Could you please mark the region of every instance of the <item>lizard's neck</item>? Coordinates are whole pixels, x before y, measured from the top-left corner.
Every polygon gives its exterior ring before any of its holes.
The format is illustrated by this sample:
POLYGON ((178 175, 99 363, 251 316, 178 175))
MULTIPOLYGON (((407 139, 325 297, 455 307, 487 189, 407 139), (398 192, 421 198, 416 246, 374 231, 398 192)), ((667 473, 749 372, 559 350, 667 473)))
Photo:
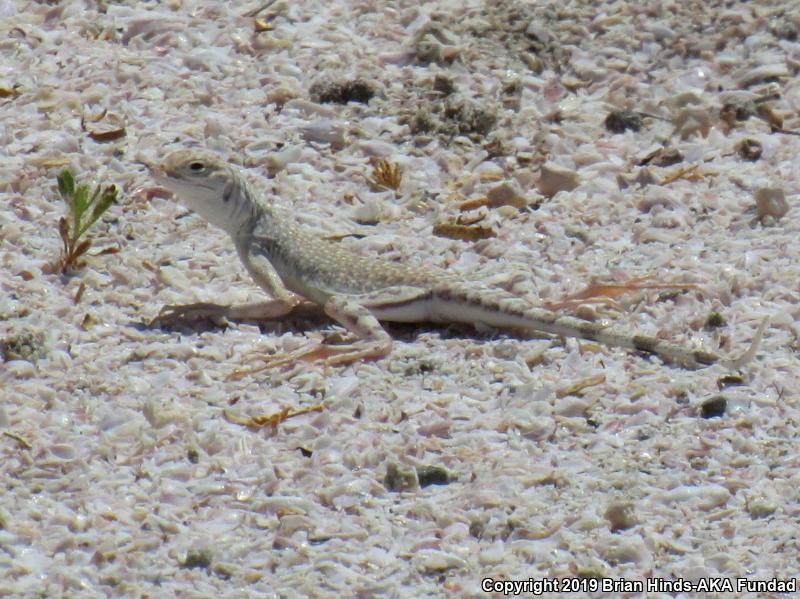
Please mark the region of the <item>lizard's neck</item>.
POLYGON ((246 181, 239 177, 235 177, 223 189, 221 201, 216 203, 213 215, 204 215, 209 221, 223 229, 236 241, 250 233, 260 220, 271 212, 271 208, 255 194, 246 181))

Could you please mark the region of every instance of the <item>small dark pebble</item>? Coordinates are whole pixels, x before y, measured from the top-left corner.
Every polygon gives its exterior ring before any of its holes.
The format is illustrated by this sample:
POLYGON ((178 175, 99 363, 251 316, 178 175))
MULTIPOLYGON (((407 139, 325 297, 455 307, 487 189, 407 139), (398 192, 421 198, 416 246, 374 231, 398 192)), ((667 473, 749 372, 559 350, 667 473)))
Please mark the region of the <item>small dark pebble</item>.
POLYGON ((310 96, 315 102, 322 103, 327 103, 346 104, 350 102, 356 102, 366 104, 374 97, 375 91, 369 83, 361 79, 354 80, 337 83, 319 83, 313 84, 309 90, 310 96))
POLYGON ((641 130, 643 120, 640 114, 629 110, 611 111, 607 116, 604 123, 607 130, 613 133, 622 133, 628 129, 635 131, 641 130))
POLYGON ((741 101, 725 103, 720 110, 720 116, 722 120, 732 127, 735 121, 745 121, 756 114, 756 108, 754 102, 741 101))
POLYGON ((709 330, 719 328, 725 325, 725 321, 722 315, 717 312, 713 312, 708 316, 703 328, 709 330))
POLYGON ((384 485, 389 491, 396 492, 409 491, 417 488, 418 482, 416 473, 413 469, 401 467, 395 463, 388 463, 387 468, 386 475, 384 479, 384 485))
POLYGON ((604 513, 604 516, 609 523, 609 529, 613 532, 630 529, 638 523, 633 502, 619 501, 611 504, 604 513))
POLYGON ((195 448, 189 448, 187 451, 187 459, 191 462, 189 463, 197 464, 199 460, 199 451, 195 448))
POLYGON ((792 42, 796 41, 798 38, 798 29, 796 25, 784 17, 779 17, 772 22, 770 28, 771 33, 777 38, 792 42))
POLYGON ((638 163, 638 166, 643 166, 650 165, 660 167, 668 167, 683 161, 684 157, 680 151, 675 148, 670 148, 662 147, 648 155, 638 163))
POLYGON ((700 413, 701 417, 707 419, 719 417, 723 416, 725 413, 727 405, 727 400, 722 396, 717 396, 705 401, 701 406, 700 413))
POLYGON ((233 577, 235 572, 232 566, 227 564, 216 564, 213 568, 213 573, 223 580, 228 580, 233 577))
POLYGON ((451 94, 456 90, 455 85, 453 81, 450 77, 441 74, 437 74, 434 79, 433 84, 433 89, 438 92, 446 96, 451 94))
POLYGON ((21 331, 14 335, 9 336, 0 340, 0 356, 4 361, 19 360, 23 360, 35 363, 39 358, 43 357, 47 354, 47 350, 45 346, 45 336, 43 332, 39 331, 34 332, 28 331, 21 331))
POLYGON ((717 385, 720 390, 728 387, 735 386, 744 385, 744 379, 741 375, 735 374, 730 374, 720 377, 717 381, 717 385))
POLYGON ((485 530, 485 524, 477 519, 470 524, 469 529, 469 533, 473 538, 480 539, 482 538, 485 530))
POLYGON ((763 148, 761 144, 756 140, 748 138, 743 140, 737 144, 736 148, 739 155, 742 159, 754 162, 761 158, 763 148))
POLYGON ((451 482, 449 473, 445 469, 435 466, 417 467, 417 476, 420 488, 423 488, 430 485, 445 485, 451 482))
POLYGON ((186 558, 180 566, 187 569, 196 568, 208 569, 210 567, 212 560, 212 555, 210 550, 206 549, 201 549, 197 550, 189 550, 187 553, 186 558))

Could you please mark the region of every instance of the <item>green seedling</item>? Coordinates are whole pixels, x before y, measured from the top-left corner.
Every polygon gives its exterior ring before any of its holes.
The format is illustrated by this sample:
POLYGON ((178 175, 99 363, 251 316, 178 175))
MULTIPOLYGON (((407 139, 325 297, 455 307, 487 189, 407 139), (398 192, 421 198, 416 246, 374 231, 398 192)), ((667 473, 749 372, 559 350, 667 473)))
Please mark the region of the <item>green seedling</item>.
POLYGON ((83 184, 76 187, 73 175, 69 169, 64 169, 57 177, 59 192, 69 207, 68 217, 61 217, 59 221, 59 233, 63 243, 62 254, 57 267, 63 274, 76 265, 79 258, 87 252, 91 246, 90 239, 81 239, 89 228, 97 221, 116 200, 118 192, 116 186, 112 185, 102 188, 99 184, 90 195, 90 186, 83 184))

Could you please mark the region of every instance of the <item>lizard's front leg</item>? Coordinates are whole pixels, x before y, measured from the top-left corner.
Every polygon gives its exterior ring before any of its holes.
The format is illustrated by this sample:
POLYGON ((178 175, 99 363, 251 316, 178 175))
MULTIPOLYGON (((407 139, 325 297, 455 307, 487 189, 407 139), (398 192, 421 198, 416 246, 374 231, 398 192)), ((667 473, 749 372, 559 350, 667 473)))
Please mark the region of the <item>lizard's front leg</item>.
POLYGON ((157 317, 151 321, 150 325, 155 326, 182 321, 227 318, 233 320, 273 320, 288 316, 301 316, 307 314, 319 314, 319 307, 286 289, 276 271, 263 252, 259 252, 257 245, 252 248, 246 245, 238 249, 241 261, 254 280, 272 299, 268 301, 237 306, 228 306, 203 302, 186 305, 170 305, 164 306, 157 317))

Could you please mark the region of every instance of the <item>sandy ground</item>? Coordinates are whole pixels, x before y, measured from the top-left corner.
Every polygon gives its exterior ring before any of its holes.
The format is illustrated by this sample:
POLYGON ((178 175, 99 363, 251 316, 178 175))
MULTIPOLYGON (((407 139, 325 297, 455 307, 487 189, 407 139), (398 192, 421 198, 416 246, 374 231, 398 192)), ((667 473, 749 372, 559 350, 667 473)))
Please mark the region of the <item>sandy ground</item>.
POLYGON ((737 586, 746 580, 792 581, 798 578, 798 286, 797 166, 800 95, 800 15, 793 3, 563 2, 417 2, 278 1, 254 17, 226 2, 36 2, 0 0, 0 438, 0 595, 18 597, 482 597, 495 581, 561 582, 547 596, 704 596, 698 593, 639 592, 638 583, 705 583, 713 589, 706 596, 763 596, 737 586), (746 349, 765 315, 771 319, 758 355, 737 374, 718 366, 692 371, 629 352, 571 340, 517 338, 494 331, 428 326, 391 326, 396 348, 386 359, 337 368, 310 362, 297 369, 230 376, 251 358, 321 341, 340 329, 327 321, 200 323, 160 328, 146 325, 164 305, 203 301, 232 304, 265 299, 239 264, 229 239, 156 189, 140 162, 186 146, 209 148, 242 168, 267 198, 292 210, 303 224, 365 255, 438 266, 462 277, 505 287, 531 301, 726 355, 746 349), (60 275, 58 220, 67 212, 55 176, 69 166, 80 183, 118 186, 120 198, 88 233, 93 246, 84 264, 60 275), (398 190, 370 184, 380 158, 402 169, 398 190), (273 427, 247 428, 242 418, 304 411, 273 427))

